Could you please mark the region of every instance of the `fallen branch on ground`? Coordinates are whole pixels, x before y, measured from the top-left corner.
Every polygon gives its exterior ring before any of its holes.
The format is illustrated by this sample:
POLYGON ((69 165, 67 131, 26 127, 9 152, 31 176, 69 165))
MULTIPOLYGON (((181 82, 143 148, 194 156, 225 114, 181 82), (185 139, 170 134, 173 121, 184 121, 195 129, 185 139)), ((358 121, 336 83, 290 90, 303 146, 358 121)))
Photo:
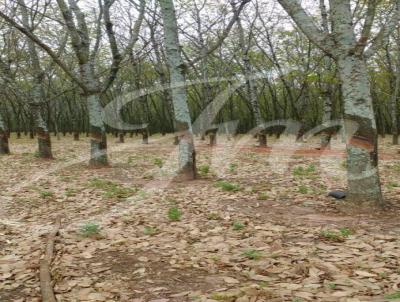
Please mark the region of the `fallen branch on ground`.
POLYGON ((54 249, 55 241, 56 237, 59 232, 61 225, 61 215, 56 218, 55 226, 51 233, 48 235, 48 239, 45 252, 44 258, 40 260, 40 283, 42 298, 42 302, 56 302, 56 300, 51 282, 51 278, 50 267, 53 259, 54 253, 54 249))

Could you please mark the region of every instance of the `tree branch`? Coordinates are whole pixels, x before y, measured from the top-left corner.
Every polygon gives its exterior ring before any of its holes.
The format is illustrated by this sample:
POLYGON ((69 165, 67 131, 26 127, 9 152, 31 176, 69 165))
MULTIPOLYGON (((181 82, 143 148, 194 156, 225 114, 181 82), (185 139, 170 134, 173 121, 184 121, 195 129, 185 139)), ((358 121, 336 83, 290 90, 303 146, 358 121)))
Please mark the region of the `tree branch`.
POLYGON ((325 33, 318 28, 310 16, 306 12, 302 7, 298 0, 277 0, 293 20, 296 24, 308 38, 322 50, 330 56, 333 56, 334 42, 329 33, 325 33))
POLYGON ((383 26, 375 38, 372 40, 371 45, 367 50, 366 48, 364 55, 365 57, 369 57, 375 54, 378 49, 383 45, 387 43, 392 32, 399 24, 400 20, 400 0, 396 0, 394 11, 392 14, 392 16, 388 22, 383 26))
POLYGON ((85 91, 87 91, 86 87, 81 83, 81 82, 74 74, 59 58, 52 50, 52 49, 40 40, 37 36, 30 32, 22 26, 17 23, 11 18, 6 15, 2 12, 0 10, 0 17, 6 21, 9 24, 26 36, 34 42, 45 51, 62 70, 80 87, 85 91))
POLYGON ((192 65, 196 64, 198 62, 215 51, 216 49, 220 47, 230 32, 234 24, 235 24, 246 4, 250 2, 252 0, 242 0, 238 9, 235 9, 234 14, 232 18, 227 26, 224 30, 216 43, 207 49, 204 53, 192 60, 191 60, 189 64, 192 65))

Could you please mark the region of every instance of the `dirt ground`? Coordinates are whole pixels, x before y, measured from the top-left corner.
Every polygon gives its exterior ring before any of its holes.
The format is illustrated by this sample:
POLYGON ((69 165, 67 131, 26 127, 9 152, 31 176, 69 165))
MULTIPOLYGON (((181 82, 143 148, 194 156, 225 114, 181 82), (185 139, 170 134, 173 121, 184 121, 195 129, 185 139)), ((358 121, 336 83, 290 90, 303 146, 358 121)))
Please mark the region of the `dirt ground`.
POLYGON ((46 244, 46 235, 51 231, 57 216, 62 214, 62 226, 55 248, 56 256, 51 268, 57 301, 129 301, 133 302, 214 301, 258 302, 265 301, 392 301, 400 298, 400 149, 391 146, 389 137, 380 143, 381 155, 380 170, 384 195, 390 206, 386 211, 364 211, 358 214, 345 202, 326 197, 330 190, 345 189, 346 179, 343 143, 336 139, 328 151, 315 150, 319 138, 296 144, 293 137, 269 138, 270 147, 266 149, 254 147, 255 139, 242 135, 232 140, 218 137, 218 146, 212 148, 197 138, 197 162, 200 172, 198 180, 186 182, 172 181, 177 155, 172 136, 157 136, 150 137, 150 144, 144 146, 138 137, 126 138, 126 143, 120 145, 115 137, 109 137, 110 168, 92 169, 87 167, 89 147, 88 137, 76 142, 69 136, 53 140, 55 160, 45 161, 35 157, 36 140, 11 138, 12 155, 0 157, 0 301, 41 301, 38 266, 46 244))

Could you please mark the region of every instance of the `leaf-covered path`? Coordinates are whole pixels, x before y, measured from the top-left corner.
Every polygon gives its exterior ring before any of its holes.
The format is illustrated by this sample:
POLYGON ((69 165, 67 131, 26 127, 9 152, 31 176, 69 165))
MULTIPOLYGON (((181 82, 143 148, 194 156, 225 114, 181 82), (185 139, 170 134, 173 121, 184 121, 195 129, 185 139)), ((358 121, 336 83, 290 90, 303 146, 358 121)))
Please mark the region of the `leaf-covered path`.
MULTIPOLYGON (((153 137, 153 142, 146 146, 137 139, 127 139, 126 144, 111 143, 112 168, 89 170, 81 150, 86 150, 87 141, 74 142, 68 137, 54 143, 55 161, 43 161, 33 157, 35 142, 28 140, 13 140, 13 155, 0 158, 2 173, 0 181, 0 301, 40 301, 38 264, 45 245, 46 237, 57 215, 63 215, 62 229, 56 245, 56 258, 51 268, 58 301, 240 301, 382 301, 397 297, 400 285, 400 220, 400 161, 395 150, 385 145, 385 159, 381 163, 385 198, 392 202, 392 210, 385 212, 355 214, 346 205, 326 197, 328 190, 345 188, 345 172, 343 159, 339 156, 315 156, 294 154, 294 145, 283 139, 266 153, 250 148, 233 147, 234 142, 221 139, 219 148, 210 148, 200 141, 197 157, 200 176, 198 180, 184 183, 171 181, 170 174, 176 156, 171 137, 153 137)), ((251 146, 252 138, 241 138, 243 145, 251 146)), ((314 142, 308 142, 303 148, 312 148, 314 142)))

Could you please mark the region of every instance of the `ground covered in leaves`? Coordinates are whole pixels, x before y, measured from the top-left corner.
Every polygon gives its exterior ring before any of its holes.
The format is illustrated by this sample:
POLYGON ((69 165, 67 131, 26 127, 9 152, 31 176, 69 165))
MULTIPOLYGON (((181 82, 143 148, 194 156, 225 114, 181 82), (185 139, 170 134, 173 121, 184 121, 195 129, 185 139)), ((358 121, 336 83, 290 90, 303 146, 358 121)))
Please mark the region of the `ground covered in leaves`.
POLYGON ((91 169, 87 168, 88 138, 75 142, 68 136, 53 140, 55 160, 45 161, 35 157, 35 140, 11 138, 12 155, 0 157, 0 301, 40 301, 38 265, 46 243, 46 236, 51 230, 57 215, 62 215, 62 228, 56 244, 56 257, 52 265, 55 292, 59 301, 129 301, 133 302, 214 301, 260 302, 265 301, 387 301, 400 299, 400 153, 386 141, 381 142, 381 173, 385 198, 391 205, 390 210, 356 213, 347 204, 326 197, 329 190, 345 188, 346 178, 343 145, 338 139, 334 141, 332 150, 320 152, 314 149, 318 140, 295 144, 293 138, 270 139, 270 149, 253 148, 253 137, 238 137, 234 140, 219 139, 217 147, 210 148, 205 141, 196 140, 199 180, 187 182, 173 182, 173 169, 177 157, 172 136, 151 136, 149 145, 142 145, 138 137, 126 138, 126 143, 120 145, 114 137, 109 138, 111 168, 91 169))

